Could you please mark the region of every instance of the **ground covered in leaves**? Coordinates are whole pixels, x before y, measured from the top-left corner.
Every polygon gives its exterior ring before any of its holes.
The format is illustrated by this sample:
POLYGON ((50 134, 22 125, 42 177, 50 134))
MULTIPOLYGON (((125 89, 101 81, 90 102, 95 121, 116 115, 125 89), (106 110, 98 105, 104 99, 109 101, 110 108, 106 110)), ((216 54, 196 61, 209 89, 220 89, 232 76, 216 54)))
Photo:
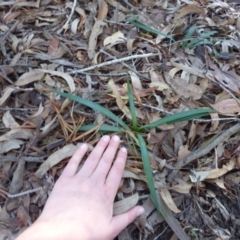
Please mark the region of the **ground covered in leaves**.
POLYGON ((189 121, 184 121, 173 124, 164 124, 140 133, 146 142, 159 203, 165 215, 160 216, 151 200, 142 162, 142 158, 137 139, 131 130, 114 132, 115 127, 108 134, 119 134, 122 140, 122 145, 128 147, 129 155, 124 174, 116 199, 117 204, 115 211, 122 212, 130 208, 137 203, 144 206, 145 214, 127 228, 118 236, 118 240, 135 239, 183 239, 180 232, 184 231, 190 239, 240 239, 239 183, 240 179, 239 135, 240 125, 238 118, 240 111, 240 4, 238 0, 112 0, 76 1, 46 0, 28 1, 22 0, 10 1, 0 0, 0 180, 0 239, 13 239, 33 222, 39 215, 55 182, 71 156, 81 142, 87 142, 91 150, 103 133, 103 125, 118 127, 118 124, 98 110, 62 97, 52 91, 52 88, 76 95, 105 107, 131 127, 133 115, 128 103, 129 97, 126 79, 130 79, 138 126, 149 124, 159 119, 192 109, 210 108, 216 111, 209 115, 189 121), (166 216, 171 220, 171 224, 165 223, 166 216), (90 124, 96 124, 86 128, 79 127, 90 124))

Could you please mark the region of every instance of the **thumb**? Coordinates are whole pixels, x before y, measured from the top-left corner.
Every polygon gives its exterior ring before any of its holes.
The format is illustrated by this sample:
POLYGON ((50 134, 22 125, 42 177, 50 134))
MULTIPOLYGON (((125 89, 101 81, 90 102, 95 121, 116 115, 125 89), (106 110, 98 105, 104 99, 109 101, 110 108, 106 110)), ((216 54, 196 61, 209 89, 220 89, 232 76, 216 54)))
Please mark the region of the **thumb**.
POLYGON ((114 234, 116 236, 125 228, 131 223, 138 217, 144 213, 144 208, 139 206, 136 206, 132 208, 131 209, 124 213, 113 217, 112 222, 113 235, 114 234))

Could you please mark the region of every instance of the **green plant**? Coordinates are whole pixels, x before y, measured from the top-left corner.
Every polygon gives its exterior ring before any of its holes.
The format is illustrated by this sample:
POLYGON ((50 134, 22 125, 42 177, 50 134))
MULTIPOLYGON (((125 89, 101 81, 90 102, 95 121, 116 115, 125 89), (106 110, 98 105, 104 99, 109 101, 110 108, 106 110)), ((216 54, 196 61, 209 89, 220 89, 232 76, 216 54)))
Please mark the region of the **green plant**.
POLYGON ((148 26, 144 24, 139 21, 137 16, 133 16, 131 20, 130 19, 131 24, 138 28, 150 33, 152 33, 156 35, 160 35, 165 37, 169 39, 174 42, 176 41, 172 38, 172 36, 165 34, 161 32, 160 31, 148 26))
POLYGON ((191 26, 188 31, 183 40, 183 42, 181 46, 183 48, 193 48, 200 45, 213 45, 213 42, 209 41, 208 38, 209 38, 213 35, 217 33, 217 31, 210 31, 202 34, 193 39, 191 39, 193 35, 197 28, 197 26, 191 26))
MULTIPOLYGON (((187 239, 187 236, 181 227, 179 223, 173 216, 168 208, 164 204, 160 207, 157 194, 155 188, 154 179, 150 163, 149 156, 146 144, 143 137, 142 138, 142 133, 148 130, 153 128, 158 127, 163 124, 172 124, 177 122, 189 120, 200 117, 208 115, 208 114, 216 111, 207 108, 199 109, 195 109, 179 113, 174 114, 163 118, 150 124, 138 126, 135 107, 134 104, 134 100, 130 84, 127 78, 128 96, 130 109, 132 120, 132 129, 121 119, 113 113, 107 109, 95 103, 77 96, 67 93, 61 92, 56 90, 52 90, 62 96, 70 99, 84 105, 89 107, 96 111, 101 113, 109 118, 119 124, 119 126, 112 126, 105 124, 101 124, 99 131, 110 132, 127 132, 136 142, 140 149, 144 168, 144 172, 146 176, 148 186, 150 191, 150 195, 153 202, 158 212, 162 215, 169 225, 181 240, 187 239)), ((80 127, 79 130, 83 131, 87 131, 97 126, 95 123, 90 125, 85 125, 80 127)))

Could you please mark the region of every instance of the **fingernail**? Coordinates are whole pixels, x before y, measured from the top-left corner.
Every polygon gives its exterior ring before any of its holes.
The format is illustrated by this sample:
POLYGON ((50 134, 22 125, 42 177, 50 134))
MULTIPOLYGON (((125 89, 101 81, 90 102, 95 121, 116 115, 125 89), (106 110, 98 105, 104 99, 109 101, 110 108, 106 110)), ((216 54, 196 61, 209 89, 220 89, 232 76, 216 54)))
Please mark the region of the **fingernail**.
POLYGON ((80 147, 82 150, 88 148, 88 145, 84 143, 84 145, 83 143, 80 147))
POLYGON ((143 214, 145 210, 144 211, 144 207, 143 209, 142 207, 138 209, 137 214, 138 217, 143 214))
POLYGON ((117 142, 121 140, 120 139, 116 134, 114 137, 113 135, 113 140, 117 142))
POLYGON ((111 138, 107 135, 106 135, 102 137, 102 140, 106 142, 108 142, 110 139, 111 138))
POLYGON ((125 153, 127 152, 127 149, 124 147, 123 148, 122 146, 121 151, 125 153))

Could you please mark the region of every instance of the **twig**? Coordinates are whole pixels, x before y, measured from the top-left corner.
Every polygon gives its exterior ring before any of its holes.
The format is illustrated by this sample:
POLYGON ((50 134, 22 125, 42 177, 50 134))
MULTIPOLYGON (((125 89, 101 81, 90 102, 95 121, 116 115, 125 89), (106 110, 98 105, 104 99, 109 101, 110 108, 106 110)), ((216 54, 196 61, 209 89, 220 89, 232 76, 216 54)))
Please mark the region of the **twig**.
POLYGON ((66 22, 62 27, 63 28, 59 29, 57 33, 60 34, 61 34, 61 33, 63 29, 67 29, 73 15, 77 4, 77 0, 74 0, 70 15, 69 16, 66 22))
POLYGON ((149 152, 148 151, 149 156, 153 158, 159 163, 163 165, 163 167, 165 167, 171 170, 175 170, 178 169, 168 164, 163 162, 164 160, 154 155, 153 153, 149 152))
POLYGON ((110 61, 104 62, 100 64, 88 67, 83 69, 70 71, 69 73, 71 74, 80 73, 92 70, 98 68, 102 68, 100 67, 106 66, 117 63, 130 60, 133 59, 139 58, 143 58, 147 57, 156 56, 160 54, 158 53, 156 54, 150 53, 146 54, 144 54, 134 55, 118 59, 110 61))
MULTIPOLYGON (((44 162, 44 161, 47 156, 36 157, 32 157, 22 156, 21 159, 22 159, 26 162, 44 162)), ((0 161, 3 162, 16 162, 20 159, 18 157, 12 156, 1 156, 0 154, 0 161)))
POLYGON ((33 193, 38 191, 42 190, 42 187, 37 188, 33 189, 18 193, 19 194, 11 194, 1 189, 0 188, 0 192, 4 194, 9 198, 15 198, 23 196, 27 194, 33 193))
MULTIPOLYGON (((150 79, 141 74, 137 71, 124 62, 120 62, 131 71, 138 75, 142 78, 148 80, 150 79)), ((99 51, 101 52, 116 60, 117 58, 114 56, 113 56, 107 52, 102 49, 99 51)))
POLYGON ((0 111, 27 111, 32 110, 36 110, 39 108, 31 108, 33 109, 27 108, 29 109, 21 108, 10 108, 6 107, 8 108, 0 108, 0 111))
POLYGON ((168 179, 170 182, 173 178, 182 167, 203 156, 207 154, 219 144, 227 139, 232 135, 240 131, 240 122, 232 127, 226 130, 224 130, 224 132, 213 141, 209 144, 203 149, 200 149, 194 152, 188 156, 178 161, 178 162, 175 167, 176 167, 176 170, 174 170, 169 174, 168 179))
POLYGON ((0 41, 1 43, 8 37, 11 32, 15 30, 15 29, 19 23, 19 21, 16 21, 6 33, 1 37, 0 41))
POLYGON ((81 72, 81 74, 91 75, 104 76, 124 76, 130 74, 128 72, 116 73, 107 73, 105 74, 101 73, 97 73, 85 72, 81 72))
POLYGON ((139 105, 153 109, 157 111, 163 112, 168 114, 173 115, 174 113, 166 111, 167 110, 162 109, 149 105, 137 102, 133 102, 136 104, 140 104, 139 105))
POLYGON ((194 119, 193 121, 201 122, 205 122, 220 121, 229 121, 227 120, 231 121, 230 120, 236 121, 240 121, 240 119, 236 117, 231 117, 227 118, 220 118, 206 119, 194 119))

